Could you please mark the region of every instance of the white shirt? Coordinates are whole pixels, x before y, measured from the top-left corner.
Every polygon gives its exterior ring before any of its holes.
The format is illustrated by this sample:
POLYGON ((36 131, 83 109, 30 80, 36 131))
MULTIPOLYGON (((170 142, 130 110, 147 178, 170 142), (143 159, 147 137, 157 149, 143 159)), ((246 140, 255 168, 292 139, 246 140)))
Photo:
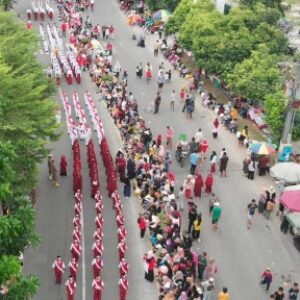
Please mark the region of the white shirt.
POLYGON ((203 135, 202 131, 200 132, 199 130, 197 133, 196 131, 194 138, 195 138, 195 142, 197 143, 201 143, 201 142, 203 139, 203 135))

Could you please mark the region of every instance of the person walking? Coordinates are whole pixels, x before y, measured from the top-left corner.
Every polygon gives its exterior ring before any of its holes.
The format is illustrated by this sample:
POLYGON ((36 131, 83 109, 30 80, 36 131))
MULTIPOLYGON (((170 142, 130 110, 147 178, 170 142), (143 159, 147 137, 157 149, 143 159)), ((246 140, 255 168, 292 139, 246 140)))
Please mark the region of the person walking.
POLYGON ((213 177, 212 173, 209 173, 206 178, 205 183, 205 195, 210 194, 212 191, 213 181, 213 177))
POLYGON ((74 278, 75 282, 77 277, 78 263, 75 258, 72 258, 70 262, 68 264, 69 270, 69 274, 74 278))
POLYGON ((210 171, 211 173, 215 173, 216 169, 217 157, 216 151, 212 151, 210 158, 210 162, 209 160, 210 166, 210 171))
POLYGON ((131 198, 131 187, 130 180, 128 176, 125 176, 123 180, 124 186, 123 193, 125 198, 128 199, 130 196, 131 198))
POLYGON ((288 292, 289 298, 287 299, 292 300, 296 300, 298 299, 299 289, 298 283, 294 282, 292 287, 291 287, 288 292))
POLYGON ((146 254, 145 254, 144 258, 146 266, 145 271, 145 279, 150 282, 153 282, 154 280, 154 269, 156 265, 156 261, 152 253, 151 252, 146 254))
POLYGON ((50 154, 49 153, 47 161, 48 169, 49 178, 52 182, 52 160, 53 156, 54 155, 50 154))
POLYGON ((61 156, 60 165, 60 176, 67 176, 67 161, 65 155, 63 155, 61 156))
POLYGON ((270 287, 271 282, 272 284, 273 276, 271 270, 269 267, 267 267, 262 274, 260 280, 260 284, 265 285, 266 283, 266 291, 268 291, 270 287))
POLYGON ((124 275, 124 276, 120 278, 119 283, 119 292, 120 296, 119 300, 126 300, 127 293, 128 287, 128 280, 126 275, 124 275))
POLYGON ((271 214, 273 211, 275 207, 275 200, 270 200, 266 202, 266 208, 263 214, 264 215, 266 219, 270 219, 271 214))
POLYGON ((212 277, 207 280, 202 282, 201 281, 201 285, 203 289, 203 300, 212 300, 211 296, 212 294, 213 289, 215 288, 214 280, 212 277))
POLYGON ((203 136, 202 129, 199 129, 195 134, 194 136, 195 140, 195 141, 197 144, 198 148, 199 148, 203 140, 203 136))
POLYGON ((177 198, 177 200, 179 207, 180 211, 183 211, 184 209, 184 188, 185 187, 181 186, 176 198, 177 198))
POLYGON ((224 177, 222 176, 227 177, 226 171, 229 158, 228 157, 226 152, 225 151, 220 159, 220 176, 222 177, 224 177))
POLYGON ((161 99, 160 92, 157 92, 157 95, 154 101, 155 106, 154 109, 154 114, 157 114, 159 112, 159 108, 161 101, 161 99))
POLYGON ((52 269, 54 270, 55 280, 55 284, 61 284, 62 280, 62 276, 64 272, 65 268, 65 265, 61 257, 62 256, 57 256, 55 260, 52 265, 52 269))
POLYGON ((76 283, 73 277, 71 276, 70 275, 68 281, 67 279, 65 286, 66 284, 66 288, 67 298, 69 300, 75 300, 76 288, 76 283))
POLYGON ((220 292, 218 296, 218 300, 229 300, 228 288, 227 287, 223 287, 222 291, 220 292))
POLYGON ((104 287, 104 283, 102 279, 101 279, 99 275, 98 277, 94 278, 92 282, 93 292, 93 300, 101 300, 102 298, 102 294, 104 287))
POLYGON ((159 93, 162 89, 164 85, 165 81, 165 75, 163 70, 160 70, 158 73, 157 81, 158 87, 158 91, 159 93))
POLYGON ((284 293, 284 289, 283 287, 279 287, 278 289, 274 294, 274 300, 283 300, 285 297, 284 293))
POLYGON ((195 180, 194 191, 194 196, 199 199, 201 196, 203 187, 204 187, 203 179, 200 173, 197 172, 195 180))
POLYGON ((175 106, 176 96, 175 90, 173 90, 170 96, 170 107, 172 110, 173 111, 175 110, 175 106))
POLYGON ((193 175, 194 175, 199 159, 199 157, 198 152, 197 154, 194 150, 194 152, 190 154, 190 174, 193 175))
POLYGON ((174 130, 171 126, 167 126, 166 129, 166 145, 168 149, 172 149, 173 141, 174 134, 174 130))
POLYGON ((214 206, 212 210, 212 228, 215 232, 218 228, 218 223, 222 212, 222 208, 220 207, 220 203, 215 201, 214 206))
POLYGON ((204 277, 203 275, 207 265, 207 254, 208 253, 205 252, 201 253, 198 257, 198 277, 200 281, 202 281, 204 277))
POLYGON ((154 56, 157 57, 158 56, 160 44, 158 40, 157 39, 154 45, 154 56))
POLYGON ((247 206, 247 228, 250 229, 252 225, 253 221, 253 218, 255 214, 256 210, 258 207, 256 203, 256 201, 257 200, 253 199, 252 200, 247 206))
POLYGON ((52 184, 57 187, 59 186, 59 184, 57 180, 57 169, 55 165, 55 161, 52 157, 51 162, 51 170, 52 180, 52 184))
POLYGON ((249 165, 248 166, 248 179, 253 180, 254 180, 254 173, 256 169, 256 159, 253 157, 250 161, 249 165))

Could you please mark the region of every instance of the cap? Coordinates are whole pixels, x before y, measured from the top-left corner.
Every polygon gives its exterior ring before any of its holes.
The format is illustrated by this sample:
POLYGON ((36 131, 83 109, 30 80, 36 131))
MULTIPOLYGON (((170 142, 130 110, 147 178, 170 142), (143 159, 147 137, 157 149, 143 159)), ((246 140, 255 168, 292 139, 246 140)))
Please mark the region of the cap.
POLYGON ((214 282, 214 278, 210 277, 209 280, 209 282, 214 282))

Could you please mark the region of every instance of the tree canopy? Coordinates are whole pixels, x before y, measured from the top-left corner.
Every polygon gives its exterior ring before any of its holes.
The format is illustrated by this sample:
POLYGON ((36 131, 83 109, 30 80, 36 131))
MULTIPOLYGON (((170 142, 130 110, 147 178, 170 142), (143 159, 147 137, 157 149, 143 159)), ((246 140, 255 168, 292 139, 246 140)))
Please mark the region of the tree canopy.
MULTIPOLYGON (((40 239, 35 230, 35 212, 30 203, 28 196, 31 190, 35 187, 37 178, 37 165, 47 156, 48 152, 46 145, 50 140, 55 140, 59 137, 56 132, 57 127, 55 119, 55 103, 49 98, 54 90, 53 82, 48 79, 41 66, 37 61, 35 54, 38 48, 38 38, 35 30, 27 30, 25 26, 17 21, 14 15, 0 10, 0 203, 3 213, 0 217, 0 277, 1 299, 10 300, 30 300, 38 288, 38 279, 32 275, 26 276, 22 275, 20 262, 18 258, 21 252, 29 245, 34 247, 40 239)), ((5 6, 9 1, 1 1, 0 6, 4 6, 4 9, 9 9, 5 6)))

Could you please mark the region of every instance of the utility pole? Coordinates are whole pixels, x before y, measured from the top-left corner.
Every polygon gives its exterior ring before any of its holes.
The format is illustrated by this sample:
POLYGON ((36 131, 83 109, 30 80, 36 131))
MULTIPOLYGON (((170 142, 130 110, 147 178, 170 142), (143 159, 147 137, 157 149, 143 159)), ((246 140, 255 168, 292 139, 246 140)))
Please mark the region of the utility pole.
POLYGON ((295 117, 296 111, 300 106, 300 63, 295 63, 290 66, 292 67, 291 72, 293 73, 288 80, 288 101, 287 112, 285 118, 285 122, 282 134, 281 142, 280 144, 282 145, 291 143, 293 125, 295 117))

